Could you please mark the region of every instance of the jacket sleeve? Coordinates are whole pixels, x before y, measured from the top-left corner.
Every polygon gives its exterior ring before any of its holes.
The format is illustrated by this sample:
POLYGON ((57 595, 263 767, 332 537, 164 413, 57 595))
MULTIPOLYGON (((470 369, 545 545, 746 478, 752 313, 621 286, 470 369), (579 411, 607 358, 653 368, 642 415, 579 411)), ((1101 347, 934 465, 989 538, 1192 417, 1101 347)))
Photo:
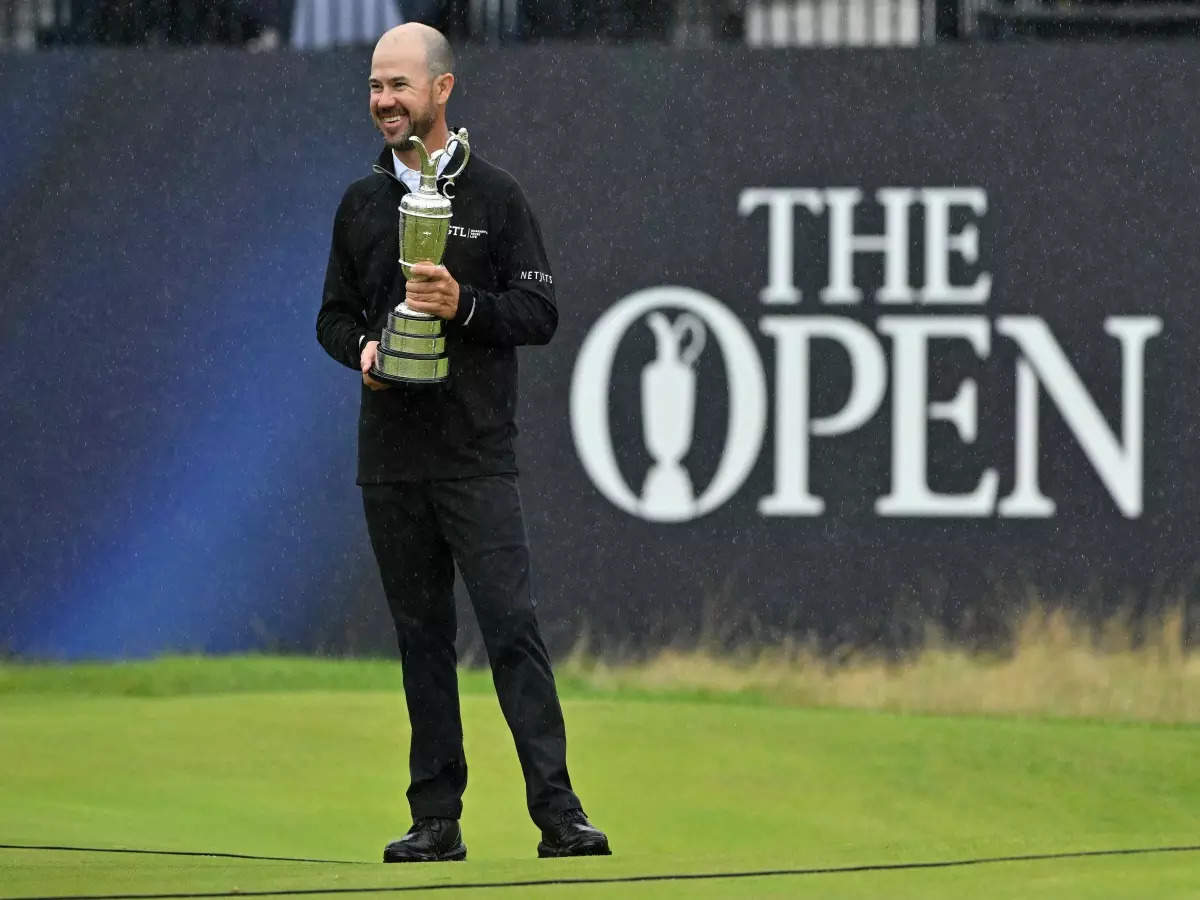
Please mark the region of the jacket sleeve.
POLYGON ((502 224, 495 238, 495 265, 499 290, 488 291, 469 285, 461 285, 458 311, 454 320, 464 340, 480 343, 509 346, 548 343, 557 328, 558 317, 552 276, 539 225, 520 188, 513 182, 505 202, 502 224))
POLYGON ((334 220, 330 252, 324 284, 322 302, 317 316, 316 331, 318 341, 332 358, 356 371, 360 370, 360 350, 365 338, 369 339, 365 313, 366 303, 357 287, 357 280, 348 234, 351 223, 351 204, 348 194, 343 197, 334 220))

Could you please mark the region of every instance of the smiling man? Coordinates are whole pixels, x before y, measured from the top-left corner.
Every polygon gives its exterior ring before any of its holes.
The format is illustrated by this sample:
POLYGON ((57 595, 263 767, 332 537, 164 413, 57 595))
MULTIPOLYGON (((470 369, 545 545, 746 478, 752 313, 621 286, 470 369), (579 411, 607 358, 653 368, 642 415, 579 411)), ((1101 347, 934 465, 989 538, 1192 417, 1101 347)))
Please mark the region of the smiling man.
MULTIPOLYGON (((558 324, 553 281, 537 221, 514 178, 474 153, 453 184, 440 177, 439 188, 453 197, 454 217, 442 265, 414 265, 414 279, 406 282, 398 262, 398 209, 402 196, 419 185, 418 157, 408 138, 418 136, 431 152, 449 141, 445 109, 455 83, 452 51, 440 32, 409 23, 386 32, 374 50, 369 81, 371 115, 386 144, 371 174, 348 187, 336 214, 316 337, 334 359, 362 374, 357 481, 361 485, 368 531, 397 633, 411 730, 409 803, 414 825, 383 851, 386 862, 461 860, 467 855, 458 822, 467 778, 456 676, 454 566, 458 565, 479 622, 502 710, 513 735, 525 780, 529 813, 542 833, 537 853, 542 857, 609 854, 608 838, 588 822, 567 774, 565 728, 548 655, 539 631, 529 579, 529 551, 518 490, 514 449, 518 345, 549 342, 558 324), (369 377, 388 311, 405 299, 410 308, 444 318, 451 377, 442 385, 390 386, 369 377)), ((441 158, 441 172, 460 168, 464 150, 441 158)))

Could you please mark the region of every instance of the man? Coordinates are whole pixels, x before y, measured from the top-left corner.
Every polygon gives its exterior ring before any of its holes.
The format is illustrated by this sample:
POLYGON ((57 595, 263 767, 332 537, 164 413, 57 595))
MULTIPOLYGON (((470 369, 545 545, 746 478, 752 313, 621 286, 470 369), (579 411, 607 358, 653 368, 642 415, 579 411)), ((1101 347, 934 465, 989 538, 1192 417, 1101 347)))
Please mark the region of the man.
MULTIPOLYGON (((514 178, 473 153, 450 191, 443 177, 438 187, 453 195, 454 223, 442 266, 416 265, 407 283, 398 264, 398 208, 404 193, 417 187, 419 158, 408 137, 419 136, 431 152, 450 140, 444 112, 455 82, 451 49, 440 32, 412 22, 386 32, 373 52, 370 80, 370 113, 386 144, 372 175, 349 186, 338 208, 317 331, 318 340, 334 359, 362 373, 357 464, 368 530, 397 632, 411 729, 409 802, 414 826, 383 852, 387 862, 461 860, 467 855, 458 824, 467 780, 456 677, 453 565, 457 562, 477 615, 503 713, 514 737, 526 784, 528 811, 542 833, 538 856, 607 855, 608 840, 586 817, 567 775, 565 730, 549 659, 537 626, 529 580, 529 553, 517 485, 513 444, 518 345, 547 343, 558 325, 553 284, 538 224, 514 178), (451 377, 441 386, 389 386, 370 377, 387 312, 404 300, 411 308, 444 318, 451 377)), ((455 172, 465 152, 460 147, 441 163, 455 172)))

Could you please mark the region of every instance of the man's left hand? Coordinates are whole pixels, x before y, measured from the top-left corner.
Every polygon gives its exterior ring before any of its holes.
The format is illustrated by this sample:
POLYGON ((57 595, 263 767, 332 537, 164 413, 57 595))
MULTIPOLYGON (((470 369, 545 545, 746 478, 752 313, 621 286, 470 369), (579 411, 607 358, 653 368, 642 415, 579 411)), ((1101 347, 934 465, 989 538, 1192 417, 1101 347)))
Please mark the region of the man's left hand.
POLYGON ((406 283, 406 301, 409 307, 416 311, 428 313, 447 320, 453 319, 457 312, 460 293, 459 284, 444 266, 425 263, 417 263, 412 266, 412 276, 406 283))

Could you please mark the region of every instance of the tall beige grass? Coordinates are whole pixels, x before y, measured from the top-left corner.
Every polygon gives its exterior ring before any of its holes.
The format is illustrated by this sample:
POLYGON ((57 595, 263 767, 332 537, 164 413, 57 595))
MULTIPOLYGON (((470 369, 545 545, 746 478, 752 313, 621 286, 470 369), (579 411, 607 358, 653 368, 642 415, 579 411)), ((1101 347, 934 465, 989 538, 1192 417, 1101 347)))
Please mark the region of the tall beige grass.
POLYGON ((1183 611, 1176 607, 1137 628, 1138 638, 1126 619, 1116 618, 1098 629, 1078 621, 1067 612, 1039 610, 1027 613, 1015 628, 1011 648, 1000 654, 970 653, 932 635, 921 651, 898 663, 865 653, 840 654, 836 661, 803 644, 791 644, 732 657, 719 657, 708 653, 667 651, 645 662, 609 666, 578 653, 566 662, 563 673, 604 689, 707 691, 718 693, 752 693, 781 704, 934 713, 1009 714, 1175 723, 1200 723, 1200 655, 1185 652, 1183 611))

